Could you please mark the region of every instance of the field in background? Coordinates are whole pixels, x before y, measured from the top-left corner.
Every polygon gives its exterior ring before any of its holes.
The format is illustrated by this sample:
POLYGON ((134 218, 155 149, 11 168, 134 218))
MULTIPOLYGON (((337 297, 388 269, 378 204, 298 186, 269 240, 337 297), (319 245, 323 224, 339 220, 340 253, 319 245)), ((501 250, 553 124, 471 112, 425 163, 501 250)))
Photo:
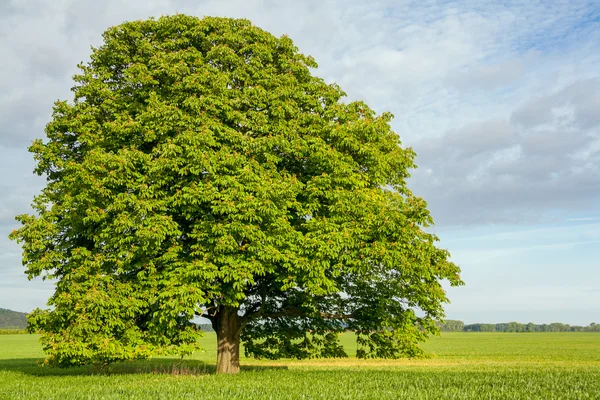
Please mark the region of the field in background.
MULTIPOLYGON (((93 398, 116 399, 165 399, 188 398, 226 399, 440 399, 560 399, 597 399, 600 392, 600 334, 593 333, 446 333, 427 342, 422 346, 436 357, 424 360, 380 360, 338 359, 261 361, 242 359, 242 373, 237 376, 217 376, 213 374, 216 355, 214 333, 209 333, 202 340, 205 351, 183 359, 160 359, 112 366, 108 374, 86 367, 63 370, 39 367, 35 364, 43 355, 37 337, 32 335, 0 335, 0 399, 82 399, 93 398)), ((352 334, 343 334, 342 341, 350 354, 356 350, 352 334)))

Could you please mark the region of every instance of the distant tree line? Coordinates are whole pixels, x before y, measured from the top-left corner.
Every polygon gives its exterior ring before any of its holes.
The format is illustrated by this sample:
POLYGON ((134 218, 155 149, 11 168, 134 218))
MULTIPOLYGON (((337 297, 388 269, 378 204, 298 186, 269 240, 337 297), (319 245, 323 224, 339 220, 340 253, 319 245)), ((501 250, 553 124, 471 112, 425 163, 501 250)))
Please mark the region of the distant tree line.
MULTIPOLYGON (((587 326, 579 326, 560 323, 540 324, 529 323, 525 324, 517 322, 499 323, 495 324, 487 323, 478 323, 465 325, 463 321, 457 320, 445 320, 444 323, 437 323, 442 332, 600 332, 600 324, 592 323, 587 326)), ((203 331, 208 332, 213 332, 212 324, 201 324, 197 326, 203 331)))
POLYGON ((600 332, 600 324, 592 323, 587 326, 579 326, 560 323, 540 324, 529 323, 525 324, 517 322, 499 323, 495 324, 485 323, 478 323, 465 325, 463 321, 455 320, 446 320, 442 323, 437 323, 442 332, 529 332, 600 332))
POLYGON ((26 334, 28 333, 27 330, 23 329, 18 329, 11 328, 7 329, 0 329, 0 335, 7 335, 22 334, 26 334))

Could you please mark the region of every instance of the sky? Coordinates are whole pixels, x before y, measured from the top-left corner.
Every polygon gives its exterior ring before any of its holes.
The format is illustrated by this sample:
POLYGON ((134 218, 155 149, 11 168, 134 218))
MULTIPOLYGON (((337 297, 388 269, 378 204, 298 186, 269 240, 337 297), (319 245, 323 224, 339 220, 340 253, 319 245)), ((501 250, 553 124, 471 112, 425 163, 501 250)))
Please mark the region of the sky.
POLYGON ((313 74, 340 85, 350 100, 362 100, 378 112, 391 111, 395 116, 392 125, 404 144, 416 150, 418 167, 409 179, 412 191, 425 199, 436 223, 432 230, 440 237, 440 246, 449 250, 453 261, 460 265, 465 286, 448 289, 447 317, 468 323, 513 321, 541 323, 558 322, 586 325, 600 320, 600 5, 597 1, 463 1, 257 0, 137 0, 123 1, 67 0, 1 0, 0 5, 0 241, 0 307, 27 312, 44 305, 53 290, 52 282, 26 279, 18 245, 6 238, 18 226, 13 216, 29 211, 32 198, 44 186, 44 179, 33 174, 34 161, 26 149, 33 139, 42 137, 55 99, 71 100, 72 75, 76 72, 76 65, 89 59, 91 45, 100 45, 102 31, 121 22, 178 13, 245 18, 277 36, 287 34, 304 54, 313 55, 320 67, 313 74))

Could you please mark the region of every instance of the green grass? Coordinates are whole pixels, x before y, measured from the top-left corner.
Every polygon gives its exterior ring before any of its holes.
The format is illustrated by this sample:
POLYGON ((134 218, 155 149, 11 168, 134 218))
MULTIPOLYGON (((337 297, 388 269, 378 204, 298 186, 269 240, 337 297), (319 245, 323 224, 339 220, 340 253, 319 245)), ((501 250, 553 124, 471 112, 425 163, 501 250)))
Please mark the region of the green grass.
MULTIPOLYGON (((0 335, 0 399, 189 399, 194 398, 217 399, 536 399, 600 399, 600 335, 592 333, 446 333, 427 342, 423 347, 437 356, 426 360, 359 360, 355 358, 299 361, 295 360, 269 361, 243 360, 242 372, 237 376, 218 376, 213 373, 216 354, 213 334, 209 334, 202 340, 206 350, 184 359, 158 359, 142 362, 114 365, 107 374, 87 367, 67 369, 40 367, 36 364, 43 356, 37 337, 29 335, 0 335)), ((341 340, 351 354, 355 349, 353 335, 345 334, 341 340)))

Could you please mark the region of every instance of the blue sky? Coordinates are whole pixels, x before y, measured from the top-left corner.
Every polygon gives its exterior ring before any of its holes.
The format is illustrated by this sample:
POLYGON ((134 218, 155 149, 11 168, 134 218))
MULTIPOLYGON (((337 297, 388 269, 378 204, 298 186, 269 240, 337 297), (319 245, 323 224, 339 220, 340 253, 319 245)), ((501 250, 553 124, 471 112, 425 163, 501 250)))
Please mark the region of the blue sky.
POLYGON ((467 321, 501 321, 514 320, 541 323, 552 321, 561 321, 573 324, 582 324, 598 320, 598 305, 600 274, 598 263, 600 256, 600 222, 588 221, 566 221, 562 223, 479 228, 441 228, 438 233, 445 247, 451 249, 453 257, 463 268, 463 278, 467 283, 465 287, 448 289, 452 304, 447 307, 448 316, 467 321))
POLYGON ((471 322, 531 321, 539 323, 557 321, 580 325, 600 321, 600 66, 600 3, 593 1, 522 1, 505 2, 455 1, 274 1, 260 0, 166 1, 46 1, 23 0, 0 2, 0 126, 0 261, 0 307, 24 311, 43 306, 52 289, 51 282, 27 281, 20 263, 20 248, 5 237, 15 228, 14 215, 28 211, 32 197, 44 183, 32 174, 33 162, 26 148, 33 138, 42 137, 44 125, 48 122, 54 99, 69 99, 76 64, 88 59, 90 45, 98 44, 106 27, 130 20, 175 13, 243 17, 276 35, 289 34, 303 53, 314 56, 320 67, 314 73, 341 86, 351 100, 362 99, 378 112, 391 111, 395 116, 393 126, 405 145, 415 148, 418 167, 410 181, 413 191, 427 200, 436 223, 435 232, 463 270, 464 287, 449 289, 448 317, 471 322))

